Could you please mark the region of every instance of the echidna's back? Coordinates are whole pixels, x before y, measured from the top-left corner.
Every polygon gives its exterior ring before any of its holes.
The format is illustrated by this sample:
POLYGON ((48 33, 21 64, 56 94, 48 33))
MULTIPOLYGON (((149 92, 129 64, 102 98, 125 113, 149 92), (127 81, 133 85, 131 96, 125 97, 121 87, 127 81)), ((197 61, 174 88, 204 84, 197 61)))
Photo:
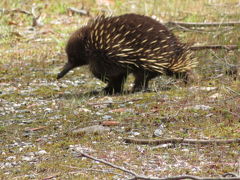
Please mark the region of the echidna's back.
POLYGON ((186 63, 192 62, 190 60, 186 61, 187 51, 184 45, 178 42, 177 38, 163 25, 157 21, 149 17, 133 14, 125 14, 125 15, 114 17, 108 17, 100 16, 87 25, 89 29, 86 44, 88 48, 99 53, 104 54, 106 61, 124 66, 129 66, 133 68, 138 68, 161 73, 164 72, 164 69, 169 69, 173 71, 180 69, 183 71, 189 67, 186 63))

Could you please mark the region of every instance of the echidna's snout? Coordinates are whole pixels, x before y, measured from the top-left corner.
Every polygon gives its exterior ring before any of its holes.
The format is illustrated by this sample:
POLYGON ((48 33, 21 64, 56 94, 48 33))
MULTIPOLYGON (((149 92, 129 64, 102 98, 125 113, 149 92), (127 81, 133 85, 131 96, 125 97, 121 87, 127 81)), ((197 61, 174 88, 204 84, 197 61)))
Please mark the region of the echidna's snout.
POLYGON ((60 79, 61 78, 71 70, 75 67, 74 65, 70 63, 66 63, 64 66, 63 70, 57 75, 57 79, 60 79))

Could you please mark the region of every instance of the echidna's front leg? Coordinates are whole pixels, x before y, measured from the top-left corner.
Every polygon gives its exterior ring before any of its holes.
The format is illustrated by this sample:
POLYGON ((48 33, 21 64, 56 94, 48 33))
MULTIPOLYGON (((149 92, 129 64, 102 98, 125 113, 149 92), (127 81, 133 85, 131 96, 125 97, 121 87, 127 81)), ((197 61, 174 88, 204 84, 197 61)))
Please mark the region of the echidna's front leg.
POLYGON ((152 72, 135 72, 133 73, 135 78, 134 85, 132 92, 144 91, 148 90, 148 86, 149 80, 150 80, 158 75, 158 73, 152 72))
POLYGON ((143 73, 134 73, 135 81, 134 80, 134 85, 132 91, 133 92, 138 92, 144 90, 148 88, 148 82, 146 81, 143 73))
POLYGON ((122 74, 116 77, 109 77, 108 85, 102 90, 107 94, 112 94, 121 93, 123 90, 124 83, 126 79, 127 75, 126 74, 122 74))

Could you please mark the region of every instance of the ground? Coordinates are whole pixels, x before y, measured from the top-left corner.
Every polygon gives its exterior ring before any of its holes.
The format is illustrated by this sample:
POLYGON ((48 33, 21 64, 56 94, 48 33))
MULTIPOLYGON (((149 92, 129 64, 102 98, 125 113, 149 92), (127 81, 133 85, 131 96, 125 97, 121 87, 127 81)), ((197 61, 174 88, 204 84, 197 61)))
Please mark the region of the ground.
MULTIPOLYGON (((61 0, 57 1, 51 0, 47 1, 35 0, 31 1, 9 0, 2 0, 0 4, 0 130, 0 179, 125 179, 130 175, 100 163, 76 155, 81 151, 146 176, 164 177, 187 174, 201 176, 219 177, 225 173, 231 172, 240 174, 240 167, 239 144, 215 145, 200 145, 182 144, 153 146, 149 145, 126 144, 123 139, 130 137, 152 139, 177 138, 204 139, 230 139, 239 138, 240 128, 240 81, 236 74, 231 75, 230 69, 239 67, 239 50, 210 50, 194 51, 194 55, 200 61, 196 71, 197 77, 193 83, 186 85, 181 81, 161 76, 151 81, 151 92, 107 96, 103 94, 93 95, 88 92, 95 90, 99 91, 106 85, 91 76, 86 67, 77 68, 60 80, 56 80, 56 76, 66 61, 64 47, 70 33, 88 21, 90 17, 71 12, 67 9, 71 7, 86 10, 92 16, 102 13, 118 15, 131 12, 154 16, 164 23, 171 21, 196 22, 228 22, 240 20, 240 2, 236 0, 185 0, 147 1, 141 0, 91 1, 61 0), (84 132, 83 128, 103 124, 107 124, 101 132, 84 132), (33 16, 18 10, 24 10, 30 12, 35 7, 34 17, 41 16, 33 27, 33 16)), ((227 27, 218 26, 208 28, 188 29, 173 28, 172 30, 182 42, 197 45, 215 44, 222 45, 240 45, 239 25, 227 27)), ((125 89, 132 88, 133 77, 129 76, 125 89)))

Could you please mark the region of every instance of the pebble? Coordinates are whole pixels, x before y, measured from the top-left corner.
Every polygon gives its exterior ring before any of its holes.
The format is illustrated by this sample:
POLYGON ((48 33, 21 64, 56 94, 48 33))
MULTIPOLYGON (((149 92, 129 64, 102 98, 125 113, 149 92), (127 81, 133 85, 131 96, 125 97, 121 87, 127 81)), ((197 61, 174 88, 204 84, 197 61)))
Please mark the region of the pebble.
POLYGON ((48 153, 44 150, 40 150, 40 151, 34 153, 37 155, 43 155, 48 153))
POLYGON ((161 125, 154 131, 154 136, 157 137, 162 136, 164 132, 164 127, 165 126, 161 125))
POLYGON ((108 115, 104 115, 102 118, 105 120, 113 119, 112 118, 112 116, 108 115))
POLYGON ((201 110, 208 110, 212 108, 212 107, 204 105, 197 105, 193 106, 186 107, 183 109, 188 109, 201 110))
POLYGON ((11 160, 15 160, 16 158, 16 156, 10 156, 6 158, 6 160, 11 161, 11 160))
POLYGON ((24 161, 33 161, 34 160, 34 156, 23 156, 22 159, 24 161))
POLYGON ((138 132, 131 132, 131 135, 136 136, 140 135, 140 133, 138 132))

